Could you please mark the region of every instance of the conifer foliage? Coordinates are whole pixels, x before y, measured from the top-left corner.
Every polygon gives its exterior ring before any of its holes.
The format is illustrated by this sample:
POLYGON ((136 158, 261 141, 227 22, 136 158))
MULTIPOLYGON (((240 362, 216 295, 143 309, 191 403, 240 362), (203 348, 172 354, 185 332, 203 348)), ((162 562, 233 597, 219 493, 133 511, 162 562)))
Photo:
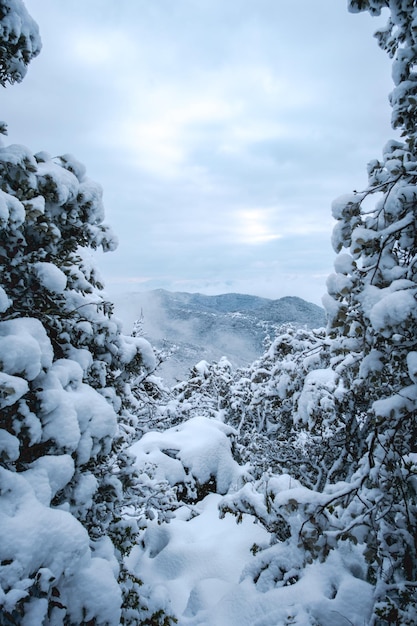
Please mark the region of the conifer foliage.
MULTIPOLYGON (((137 417, 132 413, 141 401, 132 395, 132 383, 146 397, 142 385, 156 364, 154 352, 145 338, 124 336, 109 304, 102 295, 102 286, 87 251, 101 248, 106 251, 116 248, 116 238, 103 222, 102 188, 87 177, 84 166, 70 155, 52 158, 46 153, 32 154, 26 147, 13 145, 0 147, 0 409, 0 623, 33 626, 44 624, 137 624, 148 615, 146 599, 140 597, 139 582, 124 564, 138 529, 136 521, 126 521, 122 509, 134 501, 138 508, 144 496, 126 448, 136 433, 137 417)), ((21 80, 28 61, 41 49, 37 28, 19 0, 0 2, 2 55, 0 59, 2 82, 21 80)), ((154 623, 162 623, 165 618, 162 609, 154 623)))
POLYGON ((21 82, 26 73, 27 67, 31 60, 39 54, 41 47, 41 42, 37 25, 28 13, 22 1, 20 0, 1 0, 0 5, 0 83, 3 87, 8 83, 21 82))
POLYGON ((353 525, 364 527, 368 545, 369 578, 376 586, 373 623, 412 624, 416 622, 417 512, 416 473, 417 469, 416 421, 417 321, 416 308, 417 286, 416 256, 417 156, 417 72, 417 9, 413 0, 395 0, 360 2, 351 0, 350 11, 367 11, 377 15, 385 7, 390 10, 387 26, 376 33, 379 44, 393 59, 394 89, 390 95, 393 127, 401 131, 403 141, 390 141, 384 148, 382 160, 375 160, 368 165, 369 185, 364 191, 340 198, 333 204, 333 213, 338 222, 332 239, 337 252, 343 251, 336 261, 336 274, 329 279, 329 295, 330 332, 334 339, 334 350, 341 360, 338 366, 350 395, 344 406, 361 427, 354 430, 356 449, 362 452, 357 472, 363 504, 361 515, 353 525))

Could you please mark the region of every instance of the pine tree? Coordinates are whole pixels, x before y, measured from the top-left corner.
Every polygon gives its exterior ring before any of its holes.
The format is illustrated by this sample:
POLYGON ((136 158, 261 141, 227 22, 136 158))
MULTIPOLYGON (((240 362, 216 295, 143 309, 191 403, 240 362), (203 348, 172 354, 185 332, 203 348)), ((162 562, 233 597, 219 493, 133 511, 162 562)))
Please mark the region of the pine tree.
POLYGON ((21 82, 26 73, 28 64, 39 54, 41 47, 41 42, 37 25, 27 11, 21 0, 0 0, 0 38, 1 42, 0 51, 0 83, 3 87, 8 83, 21 82))
POLYGON ((368 578, 376 585, 373 624, 415 624, 417 619, 416 577, 417 573, 417 492, 416 487, 417 457, 416 434, 417 384, 417 320, 416 223, 417 189, 417 75, 415 71, 417 56, 417 8, 412 0, 352 1, 349 6, 352 12, 368 10, 372 14, 379 14, 385 6, 391 12, 387 25, 376 34, 379 44, 393 59, 394 91, 390 94, 393 127, 401 131, 403 141, 390 141, 384 148, 382 160, 375 160, 368 165, 369 186, 362 193, 355 192, 336 201, 333 206, 334 217, 338 220, 332 239, 337 252, 347 249, 336 260, 336 274, 329 279, 329 295, 327 306, 330 317, 329 328, 334 340, 334 354, 347 391, 344 401, 344 409, 350 423, 351 447, 355 449, 355 455, 345 453, 345 461, 355 470, 346 515, 356 506, 355 520, 351 519, 349 532, 355 534, 355 528, 364 530, 367 544, 368 578))
MULTIPOLYGON (((86 177, 85 167, 70 155, 52 158, 45 153, 32 154, 26 147, 13 145, 0 148, 0 262, 1 274, 0 297, 0 472, 0 623, 53 624, 109 624, 170 623, 162 608, 141 594, 140 583, 124 563, 138 532, 137 520, 124 516, 124 508, 135 503, 138 517, 144 494, 127 447, 137 435, 137 398, 133 397, 132 386, 144 382, 157 363, 152 348, 142 337, 125 337, 112 314, 112 306, 103 296, 101 282, 86 250, 113 250, 117 240, 104 222, 101 187, 86 177)), ((20 2, 1 2, 4 47, 3 82, 21 80, 26 63, 40 48, 37 29, 20 2)))

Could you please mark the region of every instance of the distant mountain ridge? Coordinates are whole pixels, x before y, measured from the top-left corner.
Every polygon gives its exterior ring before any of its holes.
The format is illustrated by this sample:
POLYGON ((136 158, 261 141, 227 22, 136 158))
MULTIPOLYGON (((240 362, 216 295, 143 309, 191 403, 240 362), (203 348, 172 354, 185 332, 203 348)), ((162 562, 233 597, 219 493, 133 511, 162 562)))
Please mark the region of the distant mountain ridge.
POLYGON ((323 309, 298 297, 289 296, 275 300, 249 295, 232 293, 212 296, 197 293, 171 292, 160 289, 154 291, 126 293, 114 298, 116 315, 123 323, 125 332, 131 333, 134 322, 143 315, 143 328, 146 337, 155 347, 175 351, 172 357, 162 367, 160 374, 169 383, 186 379, 190 370, 199 360, 217 361, 223 356, 227 357, 234 366, 241 367, 249 364, 264 352, 264 341, 268 336, 273 338, 283 324, 287 323, 314 328, 325 326, 325 314, 323 309))

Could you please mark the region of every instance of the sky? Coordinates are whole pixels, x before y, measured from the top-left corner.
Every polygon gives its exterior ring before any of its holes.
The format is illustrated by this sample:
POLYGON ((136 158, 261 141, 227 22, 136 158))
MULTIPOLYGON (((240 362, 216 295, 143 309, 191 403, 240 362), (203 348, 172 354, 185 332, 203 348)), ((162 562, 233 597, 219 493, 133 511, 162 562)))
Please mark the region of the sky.
POLYGON ((8 143, 24 144, 35 152, 42 150, 54 155, 70 153, 86 165, 88 176, 103 185, 106 220, 119 238, 118 251, 97 256, 97 263, 108 294, 157 288, 211 294, 237 292, 276 298, 289 295, 320 303, 335 256, 330 243, 332 227, 331 201, 338 196, 366 186, 366 162, 380 157, 385 142, 392 137, 388 94, 392 87, 390 63, 371 35, 385 19, 349 14, 344 0, 77 0, 26 0, 25 5, 39 26, 43 44, 42 53, 31 64, 23 82, 3 90, 1 118, 9 125, 8 143))

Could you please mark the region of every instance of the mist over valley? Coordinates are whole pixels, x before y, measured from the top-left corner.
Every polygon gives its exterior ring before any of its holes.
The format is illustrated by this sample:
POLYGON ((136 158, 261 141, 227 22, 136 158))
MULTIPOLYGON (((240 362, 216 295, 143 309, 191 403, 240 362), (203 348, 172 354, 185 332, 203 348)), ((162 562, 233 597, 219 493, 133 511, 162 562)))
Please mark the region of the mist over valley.
POLYGON ((232 293, 212 296, 196 293, 174 292, 159 289, 146 292, 124 293, 114 298, 115 314, 123 323, 124 332, 131 333, 135 322, 142 318, 142 328, 144 335, 153 346, 171 354, 157 372, 170 385, 186 379, 191 368, 201 360, 217 361, 225 355, 235 368, 247 366, 263 353, 266 340, 274 338, 282 325, 289 323, 310 328, 319 328, 325 326, 325 314, 323 309, 298 297, 285 297, 275 300, 249 295, 232 293))

